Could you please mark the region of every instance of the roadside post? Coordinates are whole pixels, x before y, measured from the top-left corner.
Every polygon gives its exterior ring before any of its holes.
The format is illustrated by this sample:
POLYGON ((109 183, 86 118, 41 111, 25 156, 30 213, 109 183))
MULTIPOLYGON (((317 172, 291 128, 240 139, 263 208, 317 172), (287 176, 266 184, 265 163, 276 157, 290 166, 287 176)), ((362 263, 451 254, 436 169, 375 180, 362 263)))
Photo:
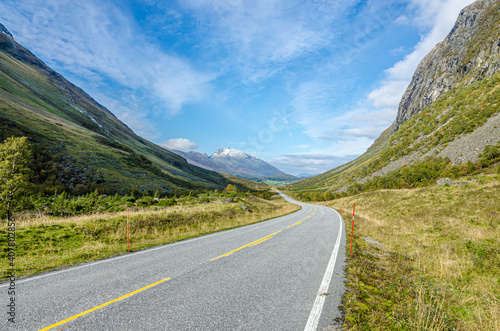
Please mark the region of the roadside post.
POLYGON ((352 254, 352 246, 353 236, 354 222, 355 206, 355 202, 353 205, 353 213, 352 222, 351 239, 350 250, 350 254, 352 254))
POLYGON ((129 252, 129 210, 127 207, 127 252, 129 252))

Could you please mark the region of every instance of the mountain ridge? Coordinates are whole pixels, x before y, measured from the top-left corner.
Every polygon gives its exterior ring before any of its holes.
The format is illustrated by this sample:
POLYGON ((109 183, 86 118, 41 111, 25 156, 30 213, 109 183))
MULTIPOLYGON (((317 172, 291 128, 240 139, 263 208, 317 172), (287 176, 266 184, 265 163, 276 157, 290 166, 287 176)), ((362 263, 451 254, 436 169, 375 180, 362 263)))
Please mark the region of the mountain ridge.
POLYGON ((237 176, 248 178, 268 177, 270 176, 283 175, 292 176, 287 174, 266 162, 254 156, 252 156, 236 149, 228 147, 229 148, 220 148, 209 156, 205 153, 196 151, 185 152, 177 150, 171 150, 174 152, 184 157, 188 163, 203 167, 206 169, 224 173, 228 173, 237 176))
POLYGON ((184 158, 138 136, 106 108, 97 102, 82 89, 76 86, 48 66, 25 47, 17 43, 5 26, 0 25, 0 141, 11 136, 28 136, 33 146, 36 161, 34 167, 34 182, 39 192, 49 194, 65 191, 75 194, 83 194, 98 189, 104 193, 118 193, 125 194, 135 190, 150 192, 171 193, 177 190, 204 189, 220 189, 232 182, 230 177, 188 164, 184 158))
POLYGON ((354 194, 373 187, 384 187, 403 188, 425 185, 443 175, 456 176, 460 173, 468 173, 496 161, 495 156, 500 144, 500 0, 478 0, 462 10, 452 30, 419 64, 407 89, 400 102, 397 116, 393 124, 380 135, 366 152, 353 161, 312 178, 290 185, 288 189, 302 192, 327 191, 338 194, 354 194), (419 168, 419 166, 435 169, 426 173, 419 168), (410 178, 409 169, 415 173, 415 178, 410 178), (402 173, 408 174, 401 178, 402 173))
POLYGON ((396 119, 390 131, 394 134, 401 125, 415 114, 430 106, 441 96, 463 80, 467 81, 467 85, 492 76, 499 72, 500 68, 500 30, 498 26, 500 5, 497 0, 479 0, 464 8, 460 13, 452 29, 442 42, 438 43, 423 59, 418 66, 407 89, 400 102, 396 119), (480 33, 486 29, 489 33, 480 33), (492 44, 486 48, 485 44, 492 44))

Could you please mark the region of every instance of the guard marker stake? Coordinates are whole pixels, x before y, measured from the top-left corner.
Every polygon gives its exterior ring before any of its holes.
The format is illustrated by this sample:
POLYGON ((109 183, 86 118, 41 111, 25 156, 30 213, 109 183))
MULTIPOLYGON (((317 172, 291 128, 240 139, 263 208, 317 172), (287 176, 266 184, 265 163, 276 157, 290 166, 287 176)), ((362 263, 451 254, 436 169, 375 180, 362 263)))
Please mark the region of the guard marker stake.
POLYGON ((352 254, 352 246, 353 236, 354 222, 355 206, 355 202, 353 205, 353 213, 352 224, 351 239, 350 250, 350 254, 352 254))
POLYGON ((129 252, 129 210, 127 207, 127 252, 129 252))

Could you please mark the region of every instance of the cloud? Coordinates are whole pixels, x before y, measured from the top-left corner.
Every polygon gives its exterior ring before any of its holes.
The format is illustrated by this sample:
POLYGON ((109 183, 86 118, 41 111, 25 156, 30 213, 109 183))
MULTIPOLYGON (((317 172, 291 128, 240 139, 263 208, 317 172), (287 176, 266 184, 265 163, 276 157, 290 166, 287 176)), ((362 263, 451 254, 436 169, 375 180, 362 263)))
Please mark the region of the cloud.
POLYGON ((159 145, 168 149, 172 149, 185 151, 197 149, 198 147, 197 143, 184 138, 174 138, 163 142, 159 144, 159 145))
MULTIPOLYGON (((337 103, 338 98, 335 86, 328 83, 316 82, 305 82, 300 85, 295 92, 295 97, 291 103, 295 120, 304 127, 304 133, 316 140, 329 140, 336 144, 340 140, 360 143, 360 138, 363 138, 361 146, 365 146, 367 141, 371 141, 379 136, 392 122, 396 115, 396 110, 391 106, 393 102, 400 102, 398 101, 382 98, 376 99, 377 105, 382 108, 378 109, 366 105, 356 108, 355 105, 344 106, 337 103)), ((384 91, 391 88, 398 89, 397 85, 385 87, 384 91)))
POLYGON ((194 13, 198 20, 201 28, 205 27, 206 38, 209 42, 212 49, 214 45, 228 54, 227 58, 242 76, 243 81, 250 83, 258 82, 267 79, 283 69, 284 65, 295 59, 305 56, 315 51, 329 46, 331 42, 331 25, 340 19, 342 12, 358 1, 352 0, 329 2, 321 1, 317 2, 284 0, 265 0, 245 1, 223 0, 187 0, 182 2, 186 8, 194 13))
POLYGON ((293 154, 291 155, 284 155, 267 160, 269 163, 285 172, 293 175, 297 175, 301 173, 318 174, 323 173, 334 168, 352 160, 359 155, 336 156, 325 154, 293 154))
MULTIPOLYGON (((154 105, 155 110, 162 110, 175 115, 187 104, 198 102, 211 92, 210 83, 216 78, 216 74, 198 70, 186 60, 174 54, 169 54, 150 42, 148 36, 141 34, 135 22, 135 18, 112 2, 86 0, 80 1, 50 0, 43 2, 34 2, 27 0, 15 1, 8 0, 0 2, 0 19, 8 25, 17 40, 43 59, 51 67, 82 78, 89 85, 93 84, 102 88, 113 88, 117 85, 129 90, 143 90, 140 100, 135 93, 135 106, 147 109, 154 105)), ((113 97, 126 102, 124 95, 113 97)))
POLYGON ((407 17, 404 19, 397 19, 397 22, 405 22, 405 24, 413 24, 419 27, 423 32, 420 42, 414 47, 413 51, 392 67, 386 70, 386 79, 382 81, 378 87, 368 94, 368 100, 375 108, 390 108, 394 113, 397 110, 400 100, 411 80, 412 76, 421 60, 434 48, 436 44, 444 39, 453 26, 461 9, 473 2, 473 0, 410 0, 410 6, 416 14, 411 23, 407 17))

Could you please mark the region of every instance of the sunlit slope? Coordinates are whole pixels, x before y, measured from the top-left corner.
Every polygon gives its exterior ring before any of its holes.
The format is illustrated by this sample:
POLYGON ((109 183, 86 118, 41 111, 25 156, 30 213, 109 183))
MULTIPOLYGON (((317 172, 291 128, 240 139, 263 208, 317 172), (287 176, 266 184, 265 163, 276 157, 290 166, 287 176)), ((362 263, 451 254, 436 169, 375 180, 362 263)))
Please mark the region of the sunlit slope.
POLYGON ((38 172, 39 181, 52 180, 51 186, 60 188, 67 187, 75 188, 78 184, 87 186, 92 182, 111 191, 125 191, 134 186, 141 190, 156 190, 169 191, 180 188, 208 188, 212 189, 224 187, 230 182, 219 174, 190 165, 181 157, 154 144, 138 136, 111 113, 82 90, 48 67, 25 48, 18 44, 6 33, 0 32, 0 140, 12 135, 28 135, 36 146, 37 156, 45 159, 40 166, 45 167, 50 163, 49 169, 45 169, 45 175, 38 172))

